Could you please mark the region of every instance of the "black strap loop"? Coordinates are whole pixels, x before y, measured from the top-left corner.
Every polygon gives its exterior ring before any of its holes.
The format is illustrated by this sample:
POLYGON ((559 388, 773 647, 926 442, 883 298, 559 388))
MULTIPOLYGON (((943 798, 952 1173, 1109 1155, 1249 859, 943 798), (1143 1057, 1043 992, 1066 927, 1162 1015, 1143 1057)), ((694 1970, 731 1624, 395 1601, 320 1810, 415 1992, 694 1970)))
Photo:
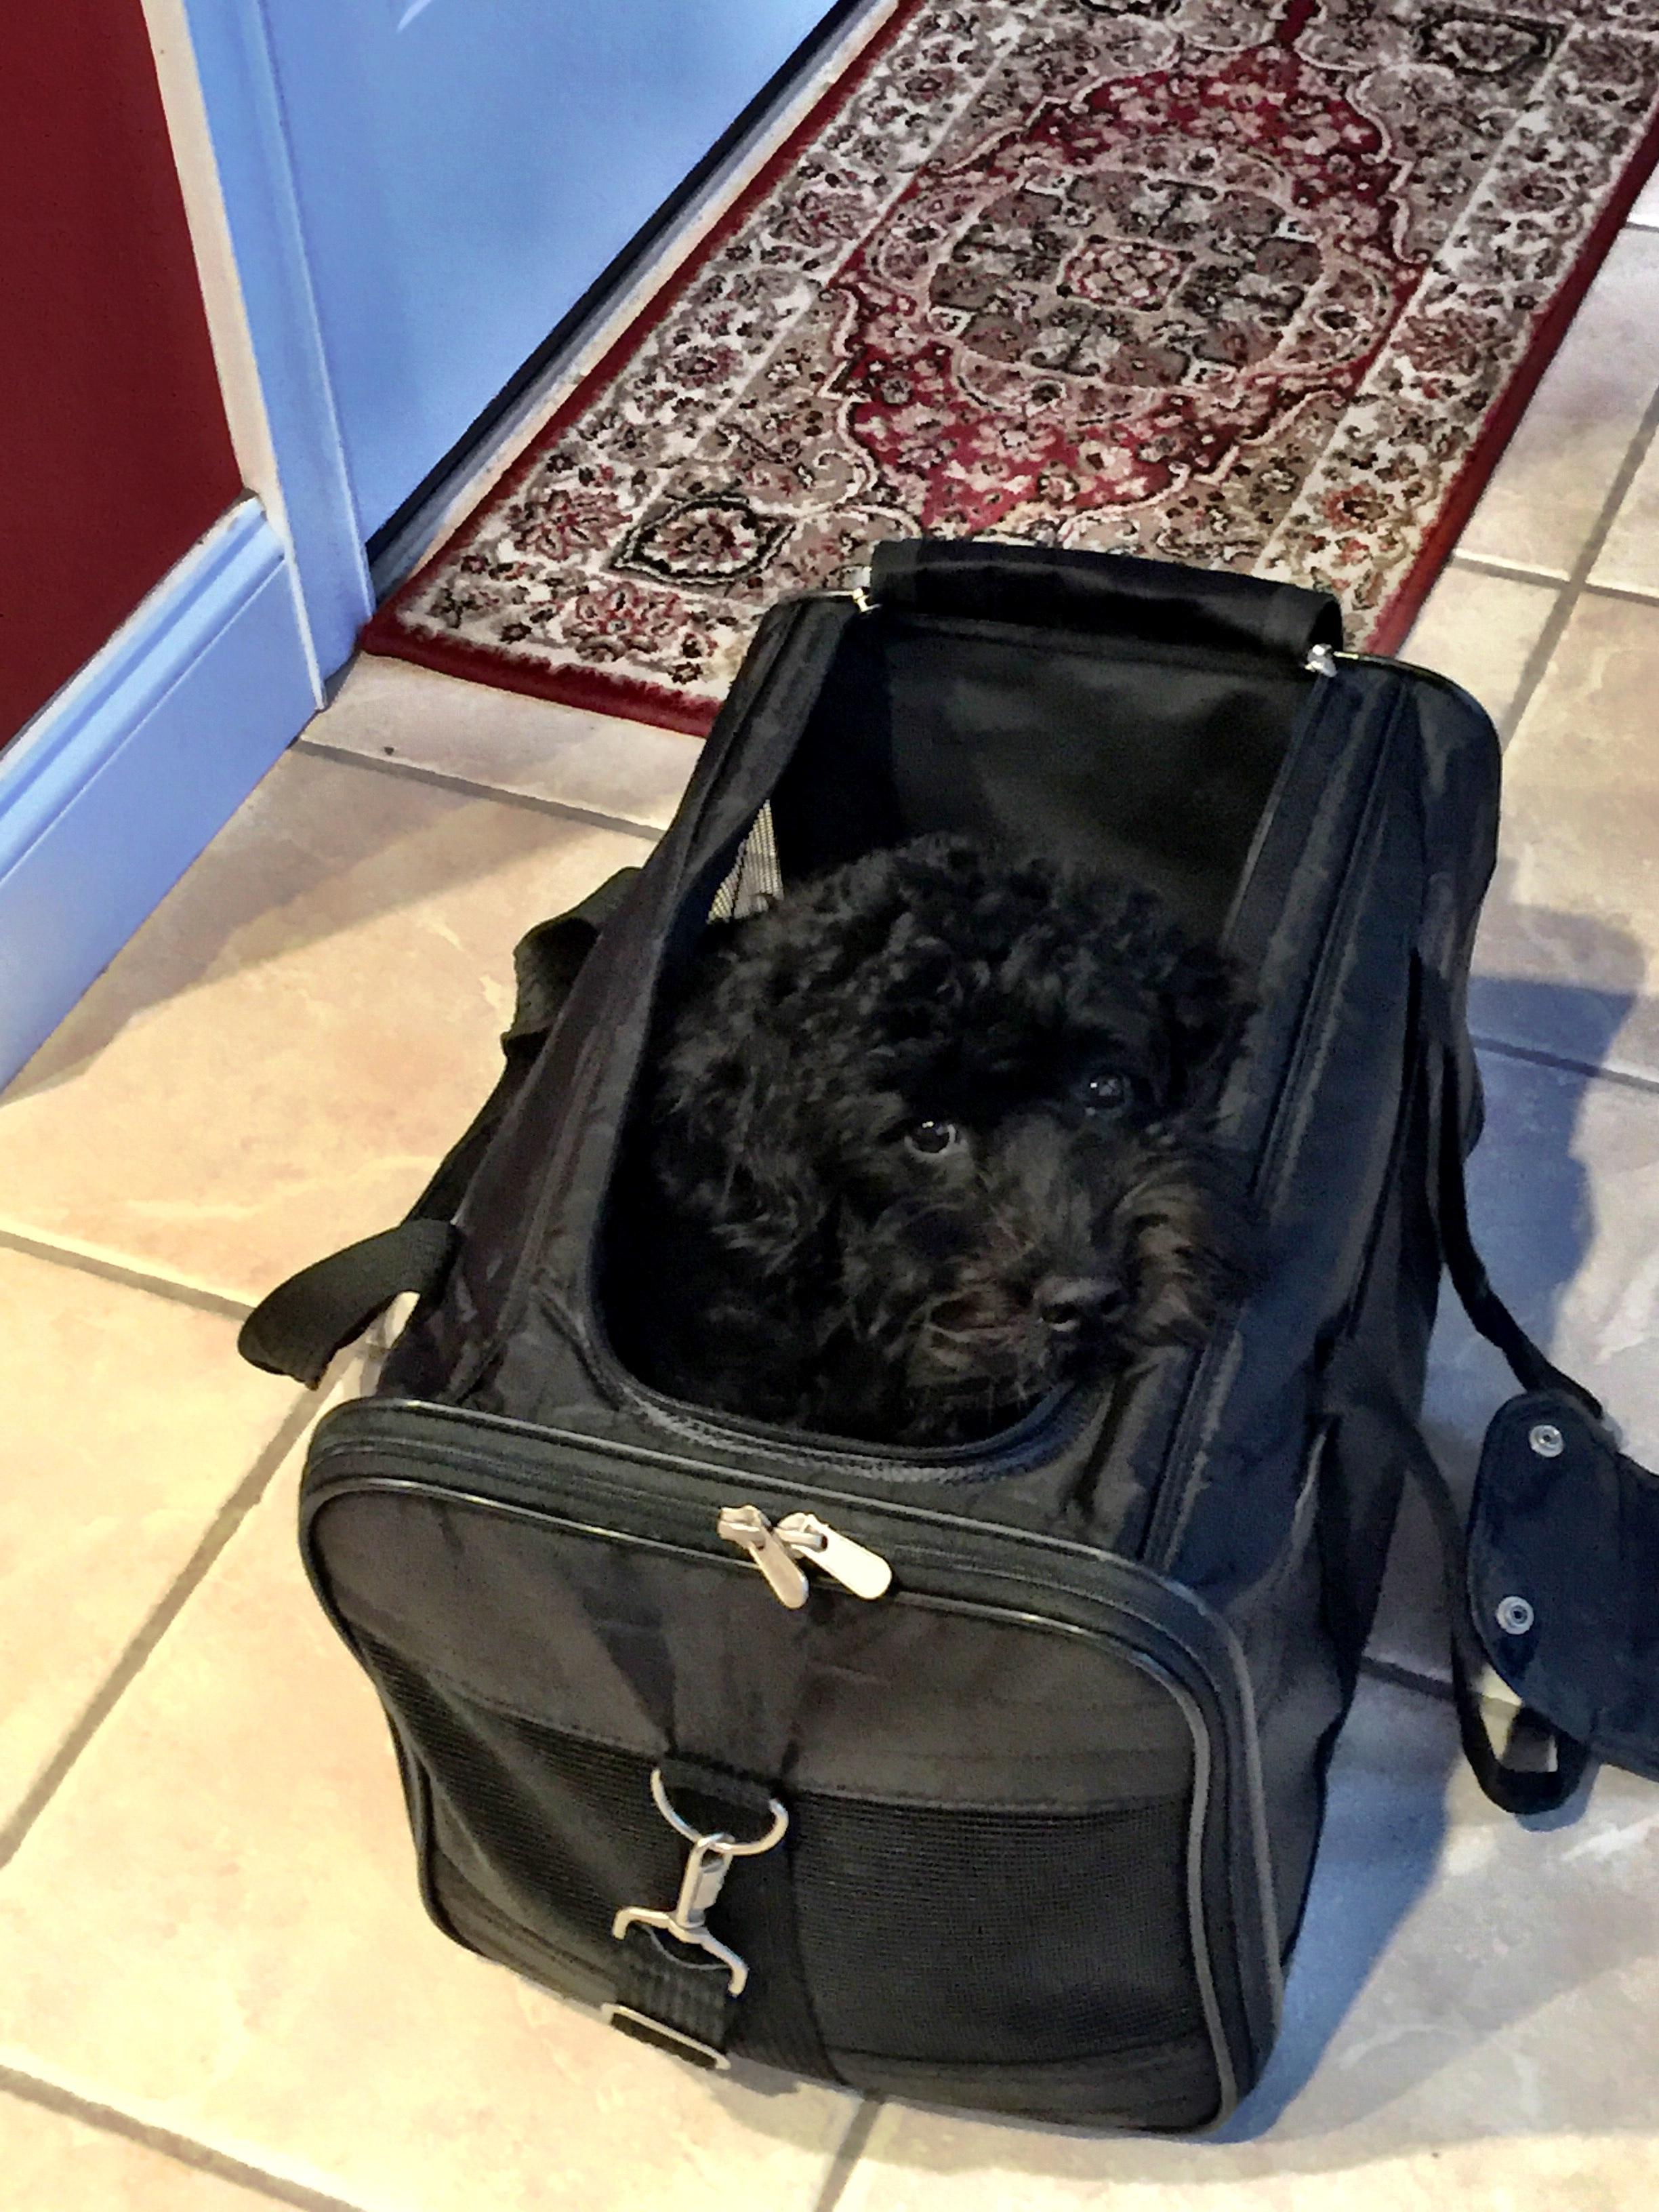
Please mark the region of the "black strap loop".
POLYGON ((1483 1794, 1502 1810, 1520 1817, 1558 1810, 1577 1791, 1589 1761, 1589 1747, 1553 1728, 1545 1717, 1523 1705, 1519 1712, 1516 1733, 1540 1740, 1553 1748, 1553 1770, 1539 1771, 1512 1766, 1498 1751, 1488 1731, 1478 1686, 1486 1658, 1474 1631, 1469 1611, 1466 1537, 1463 1520, 1442 1470, 1414 1421, 1407 1421, 1403 1437, 1407 1466, 1429 1511, 1439 1540, 1447 1614, 1450 1626, 1450 1673, 1462 1749, 1483 1794))
POLYGON ((556 1020, 601 928, 621 905, 641 871, 620 870, 571 912, 536 926, 514 947, 516 1001, 513 1022, 502 1036, 503 1066, 487 1102, 435 1171, 403 1223, 315 1262, 273 1290, 246 1319, 237 1340, 241 1355, 256 1366, 317 1388, 337 1354, 359 1337, 398 1295, 411 1291, 426 1299, 440 1291, 462 1242, 453 1219, 490 1142, 556 1020))
POLYGON ((398 1295, 410 1291, 428 1297, 442 1284, 459 1244, 459 1232, 447 1220, 411 1218, 398 1226, 352 1245, 302 1270, 271 1291, 245 1321, 237 1340, 242 1358, 267 1372, 291 1376, 314 1389, 338 1351, 356 1340, 398 1295))
POLYGON ((715 1960, 694 1957, 669 1937, 637 1925, 629 1929, 617 1947, 615 2008, 606 2009, 609 2023, 619 2030, 706 2067, 716 2067, 723 2057, 734 2005, 726 1968, 715 1960))
MULTIPOLYGON (((1471 1614, 1465 1521, 1418 1422, 1389 1382, 1349 1340, 1334 1355, 1328 1380, 1338 1402, 1363 1403, 1390 1431, 1427 1509, 1438 1540, 1450 1633, 1450 1674, 1464 1753, 1485 1795, 1503 1810, 1522 1816, 1558 1810, 1577 1790, 1589 1760, 1590 1749, 1530 1707, 1522 1706, 1516 1733, 1540 1740, 1553 1750, 1553 1771, 1514 1766, 1496 1750, 1487 1729, 1478 1687, 1486 1658, 1471 1614)), ((1468 1223, 1464 1169, 1464 1131, 1471 1125, 1468 1079, 1456 1020, 1444 980, 1431 962, 1417 962, 1418 1000, 1430 1039, 1440 1052, 1439 1151, 1434 1167, 1437 1221, 1444 1264, 1473 1325, 1504 1356, 1524 1390, 1560 1390, 1599 1422, 1603 1409, 1589 1392, 1557 1368, 1532 1340, 1493 1289, 1474 1243, 1468 1223)))
POLYGON ((1554 1770, 1541 1771, 1510 1765, 1496 1749, 1487 1729, 1478 1686, 1486 1657, 1473 1626, 1468 1595, 1464 1521, 1445 1478, 1417 1422, 1389 1378, 1349 1339, 1334 1355, 1325 1378, 1333 1403, 1351 1411, 1360 1408, 1374 1416, 1398 1447, 1402 1464, 1425 1501, 1438 1544, 1449 1634, 1451 1682, 1464 1754, 1485 1795, 1501 1809, 1517 1815, 1553 1811, 1565 1803, 1577 1788, 1588 1760, 1588 1749, 1528 1707, 1521 1710, 1527 1733, 1545 1737, 1553 1748, 1554 1770))
POLYGON ((1438 1223, 1444 1261, 1454 1285, 1474 1328, 1504 1356, 1523 1390, 1559 1390, 1569 1395, 1599 1422, 1604 1409, 1586 1389, 1554 1365, 1529 1337, 1493 1289, 1473 1240, 1468 1217, 1462 1136, 1468 1104, 1468 1084, 1449 997, 1443 976, 1430 963, 1419 962, 1420 1000, 1431 1038, 1441 1048, 1444 1073, 1437 1173, 1438 1223))

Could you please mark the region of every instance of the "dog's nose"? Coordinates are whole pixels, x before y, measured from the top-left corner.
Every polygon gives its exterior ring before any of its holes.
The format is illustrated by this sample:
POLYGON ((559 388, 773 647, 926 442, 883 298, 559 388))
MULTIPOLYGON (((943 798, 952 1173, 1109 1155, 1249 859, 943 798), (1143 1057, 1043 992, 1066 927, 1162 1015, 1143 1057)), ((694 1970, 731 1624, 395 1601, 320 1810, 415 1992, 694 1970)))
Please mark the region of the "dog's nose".
POLYGON ((1098 1315, 1107 1301, 1107 1285, 1093 1279, 1055 1276, 1046 1279, 1038 1287, 1035 1302, 1039 1318, 1055 1334, 1079 1334, 1085 1322, 1098 1315))

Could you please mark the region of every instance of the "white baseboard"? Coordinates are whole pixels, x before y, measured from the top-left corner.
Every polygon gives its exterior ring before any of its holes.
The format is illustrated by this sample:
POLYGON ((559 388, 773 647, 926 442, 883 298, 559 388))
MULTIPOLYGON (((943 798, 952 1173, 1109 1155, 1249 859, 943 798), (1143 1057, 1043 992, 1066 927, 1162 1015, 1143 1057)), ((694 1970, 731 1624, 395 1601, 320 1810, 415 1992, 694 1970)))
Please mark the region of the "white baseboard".
POLYGON ((106 647, 61 690, 0 754, 0 1082, 10 1079, 304 726, 317 706, 286 555, 256 499, 234 507, 152 592, 106 647))

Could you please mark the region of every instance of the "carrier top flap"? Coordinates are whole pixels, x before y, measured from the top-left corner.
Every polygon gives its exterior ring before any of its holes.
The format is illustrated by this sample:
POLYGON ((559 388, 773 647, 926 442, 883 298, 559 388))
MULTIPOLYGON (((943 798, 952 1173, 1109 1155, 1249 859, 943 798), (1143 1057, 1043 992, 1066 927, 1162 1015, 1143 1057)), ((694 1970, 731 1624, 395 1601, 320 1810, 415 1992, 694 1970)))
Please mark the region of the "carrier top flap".
POLYGON ((871 568, 871 596, 884 606, 917 613, 1110 635, 1150 645, 1196 647, 1250 652, 1300 665, 1316 646, 1338 649, 1343 642, 1338 602, 1327 593, 1236 574, 1123 556, 975 540, 911 539, 883 542, 875 548, 871 568))

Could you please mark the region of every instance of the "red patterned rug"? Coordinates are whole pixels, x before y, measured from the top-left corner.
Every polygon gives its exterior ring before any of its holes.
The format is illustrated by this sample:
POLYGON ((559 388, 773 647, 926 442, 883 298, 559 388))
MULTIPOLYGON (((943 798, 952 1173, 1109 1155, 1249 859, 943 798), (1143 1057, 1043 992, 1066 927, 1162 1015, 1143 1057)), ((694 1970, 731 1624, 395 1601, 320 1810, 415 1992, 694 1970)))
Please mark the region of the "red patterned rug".
POLYGON ((477 513, 374 618, 364 643, 476 680, 699 733, 708 728, 760 611, 781 593, 846 578, 883 536, 983 533, 1237 568, 1336 590, 1356 639, 1396 646, 1659 148, 1659 0, 909 0, 696 255, 568 402, 477 513))

